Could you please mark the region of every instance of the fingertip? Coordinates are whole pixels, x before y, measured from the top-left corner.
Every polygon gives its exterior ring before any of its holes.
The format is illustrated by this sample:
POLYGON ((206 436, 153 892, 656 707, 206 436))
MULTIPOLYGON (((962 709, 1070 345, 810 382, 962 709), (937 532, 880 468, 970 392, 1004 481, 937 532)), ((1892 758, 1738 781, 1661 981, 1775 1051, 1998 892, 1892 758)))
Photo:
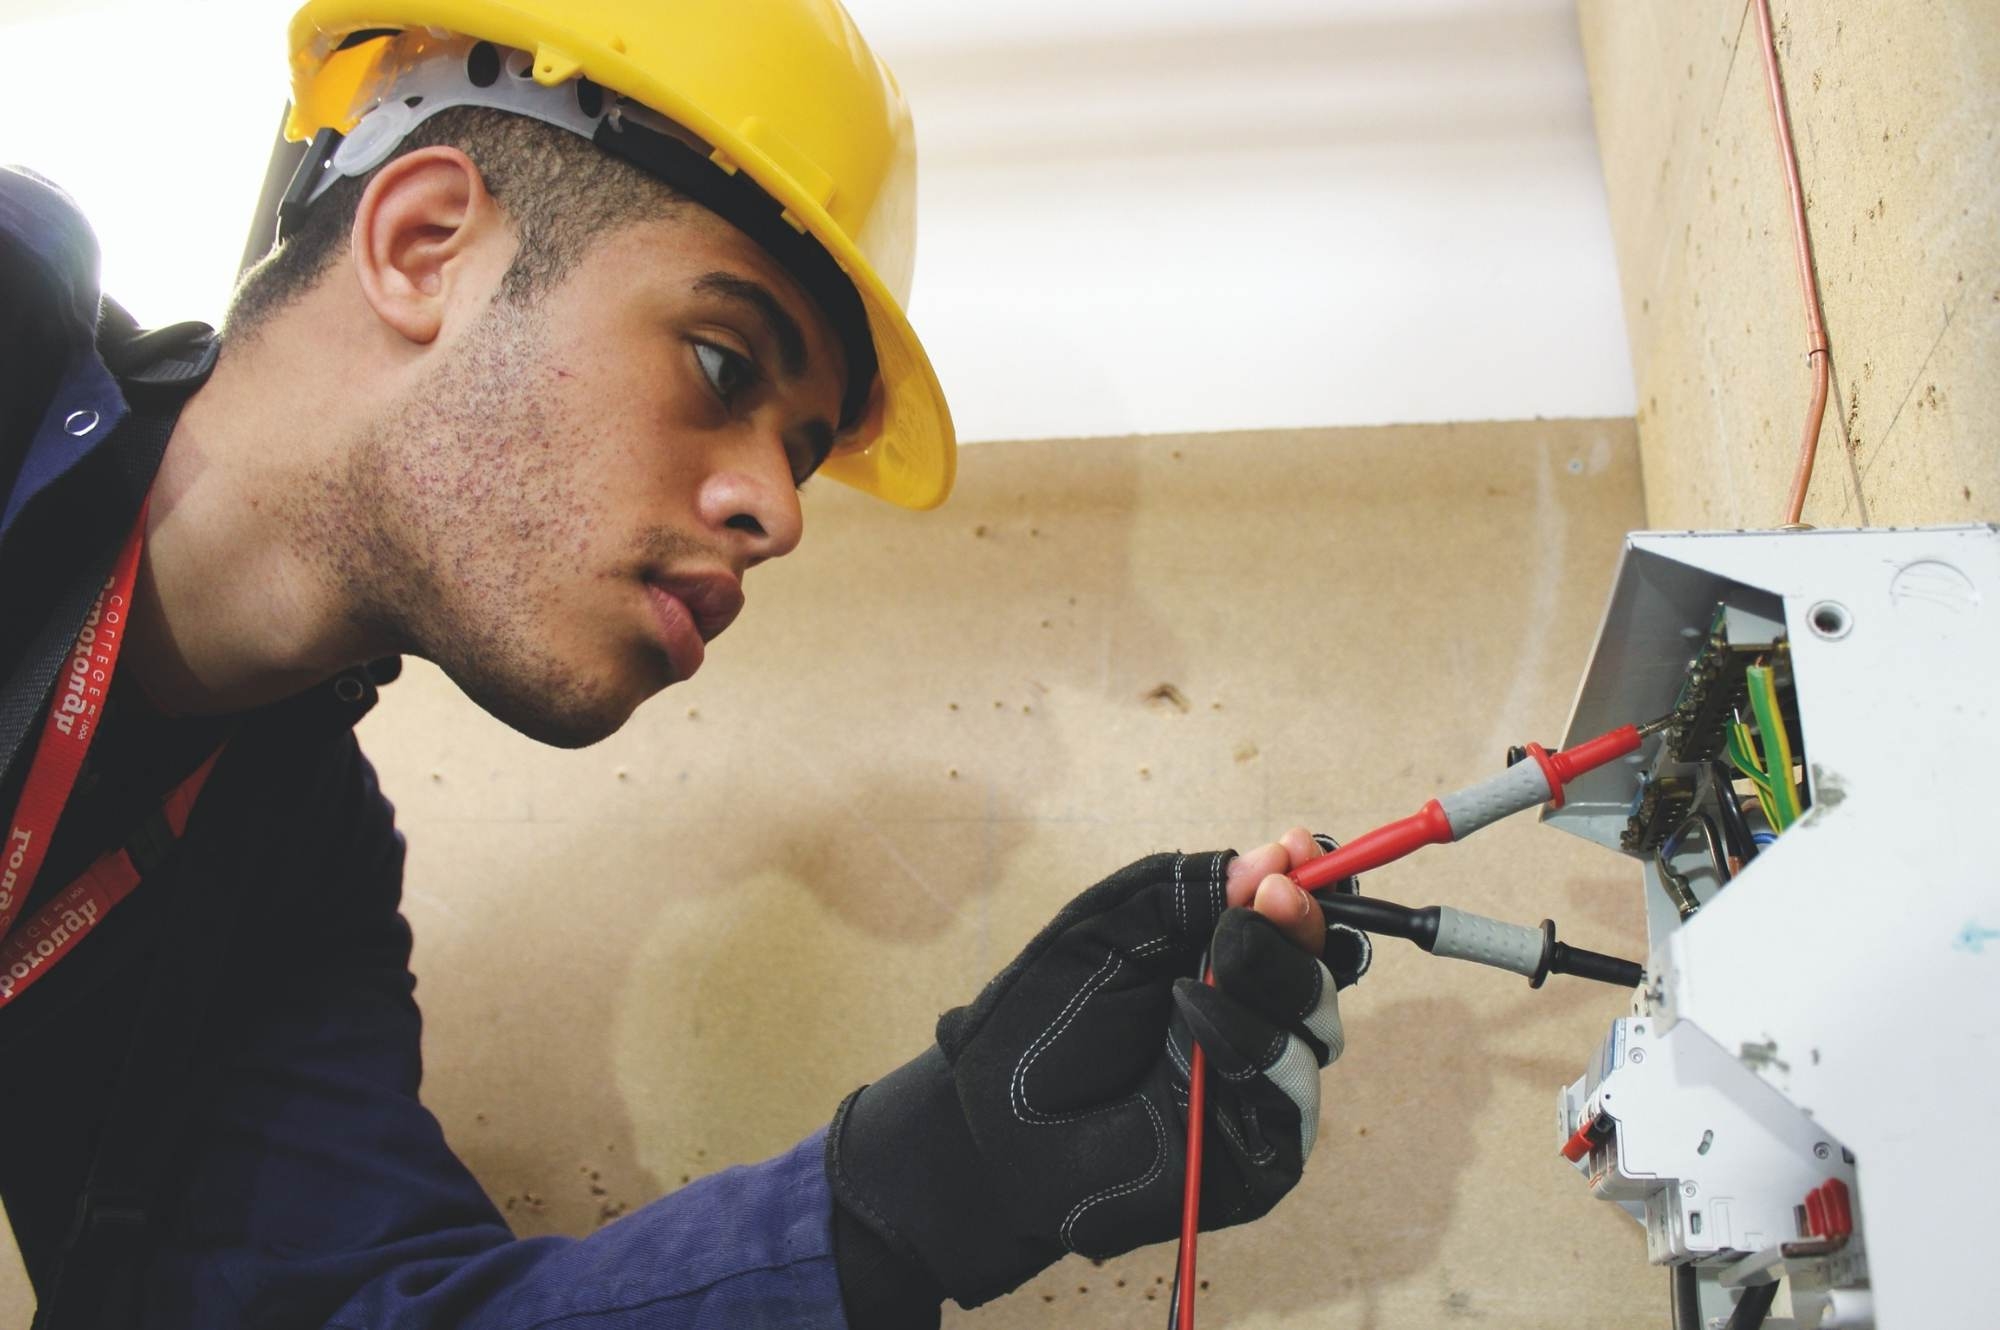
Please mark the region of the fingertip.
POLYGON ((1313 858, 1318 857, 1321 852, 1313 834, 1303 826, 1294 826, 1281 836, 1279 842, 1288 855, 1287 868, 1295 868, 1313 858))
POLYGON ((1320 913, 1310 896, 1286 875, 1274 873, 1262 879, 1255 890, 1253 908, 1280 928, 1289 939, 1311 955, 1319 955, 1324 939, 1324 924, 1320 913))
POLYGON ((1290 878, 1280 873, 1271 873, 1260 879, 1254 894, 1254 909, 1280 923, 1286 923, 1302 915, 1310 904, 1305 895, 1290 878))

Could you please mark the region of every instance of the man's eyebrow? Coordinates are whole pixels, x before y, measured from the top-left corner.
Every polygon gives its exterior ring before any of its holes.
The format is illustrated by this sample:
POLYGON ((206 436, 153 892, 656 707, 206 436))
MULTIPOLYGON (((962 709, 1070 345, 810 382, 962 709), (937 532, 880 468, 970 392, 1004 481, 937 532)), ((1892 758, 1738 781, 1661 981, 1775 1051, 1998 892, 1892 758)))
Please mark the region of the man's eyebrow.
POLYGON ((746 306, 757 314, 779 349, 782 368, 787 378, 795 379, 806 373, 808 362, 804 336, 798 324, 767 287, 758 282, 723 271, 714 271, 703 276, 694 283, 694 291, 719 295, 746 306))

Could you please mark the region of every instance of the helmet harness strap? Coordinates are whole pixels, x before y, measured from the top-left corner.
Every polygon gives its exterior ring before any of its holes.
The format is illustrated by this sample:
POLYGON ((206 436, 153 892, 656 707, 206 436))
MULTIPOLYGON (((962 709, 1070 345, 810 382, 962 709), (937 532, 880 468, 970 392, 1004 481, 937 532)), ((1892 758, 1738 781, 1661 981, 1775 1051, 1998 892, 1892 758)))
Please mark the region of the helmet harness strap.
POLYGON ((549 87, 532 78, 533 55, 486 42, 460 39, 429 50, 388 77, 377 100, 346 136, 329 127, 318 130, 279 204, 279 237, 296 230, 307 210, 339 179, 363 176, 387 160, 417 124, 452 106, 480 106, 524 115, 578 134, 725 220, 763 249, 793 277, 829 320, 845 351, 848 373, 838 422, 843 431, 857 423, 865 411, 878 366, 866 313, 852 283, 824 247, 789 221, 781 205, 741 171, 730 171, 676 133, 665 118, 582 77, 549 87))

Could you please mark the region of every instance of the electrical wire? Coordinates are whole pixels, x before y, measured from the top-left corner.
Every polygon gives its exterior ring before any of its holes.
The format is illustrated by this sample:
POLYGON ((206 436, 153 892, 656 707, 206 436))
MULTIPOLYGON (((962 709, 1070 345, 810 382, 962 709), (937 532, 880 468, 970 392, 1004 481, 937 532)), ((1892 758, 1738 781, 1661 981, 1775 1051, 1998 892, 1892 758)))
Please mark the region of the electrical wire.
POLYGON ((1764 1325, 1779 1288, 1775 1280, 1768 1283, 1743 1287, 1736 1305, 1724 1330, 1757 1330, 1764 1325))
POLYGON ((1670 1286, 1670 1319, 1674 1330, 1704 1330, 1700 1313, 1699 1281, 1696 1267, 1691 1263, 1674 1266, 1670 1286))
POLYGON ((1733 877, 1736 867, 1728 861, 1714 822, 1707 813, 1696 811, 1684 822, 1670 842, 1674 850, 1678 850, 1680 841, 1689 829, 1698 827, 1702 831, 1712 869, 1718 879, 1718 885, 1726 885, 1733 877))
POLYGON ((1784 165, 1794 227, 1796 252, 1808 323, 1809 359, 1814 371, 1814 386, 1786 511, 1785 526, 1799 525, 1814 464, 1830 379, 1830 350, 1817 285, 1803 192, 1773 33, 1768 0, 1755 0, 1778 146, 1784 165))
POLYGON ((1781 834, 1803 815, 1803 806, 1791 773, 1795 761, 1778 700, 1774 670, 1764 664, 1746 668, 1747 694, 1757 726, 1756 738, 1741 719, 1732 720, 1727 730, 1727 749, 1731 762, 1751 781, 1771 829, 1781 834))
POLYGON ((1769 666, 1751 666, 1746 671, 1749 696, 1758 727, 1765 758, 1765 767, 1771 781, 1773 792, 1785 810, 1786 820, 1778 829, 1782 831, 1803 816, 1803 806, 1797 787, 1792 778, 1795 759, 1780 707, 1774 672, 1769 666))
POLYGON ((1738 871, 1756 856, 1757 846, 1736 798, 1728 768, 1718 760, 1708 763, 1708 775, 1715 794, 1718 815, 1733 870, 1738 871))
POLYGON ((1669 849, 1664 847, 1654 853, 1654 863, 1663 888, 1682 920, 1686 920, 1700 908, 1700 902, 1684 875, 1672 866, 1669 849))
POLYGON ((1755 744, 1748 727, 1738 719, 1730 723, 1727 734, 1727 751, 1731 761, 1752 785, 1754 794, 1767 822, 1775 831, 1782 830, 1784 823, 1776 804, 1775 793, 1755 751, 1755 744))
MULTIPOLYGON (((1180 1244, 1170 1308, 1169 1330, 1193 1330, 1196 1254, 1199 1226, 1199 1197, 1205 1126, 1206 1058, 1200 1042, 1194 1039, 1190 1061, 1184 1187, 1180 1244)), ((1204 964, 1203 982, 1214 985, 1213 968, 1204 964)))
POLYGON ((1703 832, 1711 867, 1717 879, 1717 889, 1728 883, 1733 875, 1733 866, 1727 863, 1713 822, 1705 812, 1694 812, 1682 822, 1655 853, 1654 862, 1663 887, 1682 920, 1687 919, 1701 907, 1701 902, 1684 874, 1675 869, 1672 862, 1689 830, 1698 826, 1703 832))

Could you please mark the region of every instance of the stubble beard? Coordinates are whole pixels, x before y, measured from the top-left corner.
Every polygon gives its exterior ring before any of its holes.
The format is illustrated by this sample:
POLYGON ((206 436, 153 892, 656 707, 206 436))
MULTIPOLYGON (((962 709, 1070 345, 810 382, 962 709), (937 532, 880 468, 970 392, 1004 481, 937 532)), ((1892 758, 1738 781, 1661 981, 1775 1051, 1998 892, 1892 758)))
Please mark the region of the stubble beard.
POLYGON ((579 474, 586 451, 555 420, 543 387, 551 376, 542 322, 534 309, 498 301, 451 355, 356 440, 343 465, 321 478, 320 505, 302 516, 313 557, 366 629, 439 666, 472 701, 511 728, 537 741, 565 748, 585 747, 618 730, 637 704, 550 647, 545 626, 575 620, 562 614, 562 587, 593 582, 584 562, 590 543, 589 477, 579 474))

